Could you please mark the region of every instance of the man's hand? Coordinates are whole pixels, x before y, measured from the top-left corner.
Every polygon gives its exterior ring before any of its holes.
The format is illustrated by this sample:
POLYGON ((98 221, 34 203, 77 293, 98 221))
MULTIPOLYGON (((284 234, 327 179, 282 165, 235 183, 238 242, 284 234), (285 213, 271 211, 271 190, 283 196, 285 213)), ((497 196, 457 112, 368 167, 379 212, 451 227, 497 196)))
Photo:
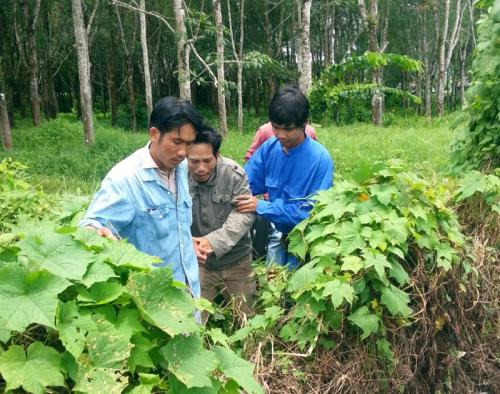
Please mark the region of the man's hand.
POLYGON ((209 254, 210 254, 214 251, 213 250, 209 242, 206 238, 202 237, 192 237, 195 253, 199 263, 201 264, 205 264, 209 254))
POLYGON ((95 227, 91 226, 86 226, 84 227, 90 230, 96 231, 97 234, 102 237, 107 238, 111 240, 117 241, 118 239, 109 228, 105 227, 103 227, 96 229, 95 227))
POLYGON ((241 195, 234 198, 234 202, 237 212, 242 213, 251 213, 256 212, 257 204, 258 200, 255 196, 249 195, 241 195))

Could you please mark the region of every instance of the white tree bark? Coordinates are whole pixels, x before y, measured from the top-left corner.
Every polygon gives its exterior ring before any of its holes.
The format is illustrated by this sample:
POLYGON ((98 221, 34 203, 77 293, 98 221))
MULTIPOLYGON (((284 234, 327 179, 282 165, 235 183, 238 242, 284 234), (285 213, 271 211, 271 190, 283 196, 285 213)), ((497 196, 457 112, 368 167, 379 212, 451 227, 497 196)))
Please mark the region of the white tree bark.
POLYGON ((191 86, 190 88, 191 81, 190 77, 189 54, 187 35, 185 23, 185 11, 182 0, 173 0, 173 6, 176 22, 175 30, 177 37, 177 50, 178 72, 178 77, 180 97, 186 100, 191 100, 191 86))
POLYGON ((3 145, 4 149, 9 150, 13 147, 11 135, 11 131, 6 102, 5 98, 5 94, 0 92, 0 126, 2 131, 3 139, 3 145))
POLYGON ((82 118, 84 130, 84 140, 85 144, 89 145, 94 143, 94 131, 92 113, 92 99, 91 92, 90 69, 91 63, 90 65, 88 46, 88 40, 86 30, 84 23, 81 0, 72 0, 72 12, 76 43, 80 89, 82 118))
POLYGON ((224 51, 223 28, 222 19, 221 0, 213 0, 213 11, 216 30, 217 68, 217 84, 218 112, 220 132, 223 136, 227 136, 227 119, 225 97, 225 83, 224 60, 224 51))
MULTIPOLYGON (((146 16, 144 12, 139 12, 140 24, 140 29, 141 43, 143 58, 144 79, 145 83, 145 91, 148 119, 153 109, 152 89, 151 84, 150 69, 148 49, 147 38, 147 33, 146 16)), ((140 0, 140 9, 145 11, 145 0, 140 0)))
MULTIPOLYGON (((378 24, 379 20, 378 9, 378 4, 377 0, 370 0, 370 10, 368 15, 364 1, 365 0, 358 0, 358 5, 363 23, 368 34, 369 50, 373 52, 379 53, 381 52, 381 47, 378 42, 377 37, 378 24)), ((371 103, 372 120, 375 125, 381 126, 383 122, 384 97, 379 88, 376 87, 373 93, 371 103)), ((380 86, 382 83, 382 70, 379 68, 375 68, 372 77, 373 82, 376 86, 380 86)), ((384 42, 382 48, 385 48, 386 43, 384 42)), ((382 34, 383 42, 386 39, 384 39, 382 34)))
POLYGON ((26 23, 28 36, 27 41, 26 56, 29 60, 30 90, 30 98, 31 102, 32 118, 34 126, 39 126, 41 122, 40 97, 38 86, 38 63, 36 39, 36 27, 38 20, 41 0, 36 0, 32 16, 30 16, 30 6, 28 1, 24 1, 23 8, 25 21, 26 23))
POLYGON ((450 64, 453 53, 458 41, 462 21, 462 17, 468 1, 461 7, 461 0, 456 0, 454 25, 449 38, 448 35, 450 8, 450 0, 445 0, 444 15, 444 23, 442 32, 439 38, 439 67, 437 83, 437 112, 438 116, 444 116, 444 106, 445 90, 447 75, 447 70, 450 64))
POLYGON ((310 17, 312 0, 296 0, 297 11, 300 16, 299 23, 299 32, 298 47, 299 57, 298 55, 299 86, 304 94, 308 93, 312 84, 312 58, 310 46, 310 17))
POLYGON ((240 22, 239 50, 237 52, 235 47, 234 34, 232 24, 231 10, 230 5, 230 0, 227 0, 228 10, 228 15, 229 29, 233 53, 237 63, 237 84, 238 106, 238 115, 237 126, 240 133, 243 133, 243 95, 242 86, 243 64, 243 54, 244 32, 244 14, 245 0, 240 0, 239 14, 240 18, 239 24, 240 22))

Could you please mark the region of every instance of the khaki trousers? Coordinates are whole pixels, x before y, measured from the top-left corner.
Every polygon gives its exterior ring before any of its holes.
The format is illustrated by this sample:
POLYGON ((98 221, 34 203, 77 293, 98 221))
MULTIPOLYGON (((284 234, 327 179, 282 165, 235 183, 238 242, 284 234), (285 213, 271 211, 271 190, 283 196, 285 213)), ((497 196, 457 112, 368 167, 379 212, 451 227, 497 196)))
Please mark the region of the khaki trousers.
MULTIPOLYGON (((204 265, 199 264, 201 288, 201 296, 212 302, 218 294, 222 294, 227 303, 234 302, 233 308, 238 314, 243 313, 250 316, 253 312, 252 308, 256 286, 252 266, 250 264, 253 256, 249 255, 242 259, 236 264, 220 270, 212 270, 206 269, 204 265)), ((208 319, 208 312, 204 311, 202 314, 202 320, 204 325, 208 319)))

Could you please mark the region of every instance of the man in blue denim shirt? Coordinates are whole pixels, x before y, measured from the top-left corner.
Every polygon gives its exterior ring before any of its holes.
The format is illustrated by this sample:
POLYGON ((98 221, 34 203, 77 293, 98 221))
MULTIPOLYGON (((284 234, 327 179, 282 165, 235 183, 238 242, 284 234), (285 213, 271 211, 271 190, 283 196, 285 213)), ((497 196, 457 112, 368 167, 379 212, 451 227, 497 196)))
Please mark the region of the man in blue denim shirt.
POLYGON ((204 127, 204 120, 190 103, 173 97, 165 97, 158 102, 150 116, 149 129, 150 142, 113 167, 103 181, 100 189, 94 197, 80 225, 95 227, 100 235, 111 238, 125 238, 142 252, 159 257, 162 261, 161 265, 171 267, 176 280, 186 283, 195 297, 200 297, 199 269, 190 231, 192 220, 192 202, 189 192, 187 164, 185 160, 188 148, 194 141, 197 135, 204 127))

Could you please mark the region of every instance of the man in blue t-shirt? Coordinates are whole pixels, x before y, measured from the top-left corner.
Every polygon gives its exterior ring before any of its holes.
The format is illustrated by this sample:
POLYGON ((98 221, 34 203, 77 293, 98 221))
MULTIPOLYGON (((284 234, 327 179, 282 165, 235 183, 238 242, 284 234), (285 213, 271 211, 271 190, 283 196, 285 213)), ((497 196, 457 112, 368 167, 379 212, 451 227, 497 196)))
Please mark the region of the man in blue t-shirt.
MULTIPOLYGON (((309 113, 309 104, 307 99, 298 87, 287 85, 275 94, 269 106, 269 117, 273 128, 274 136, 265 142, 252 156, 245 167, 253 195, 244 195, 236 197, 236 206, 239 212, 244 213, 255 212, 273 224, 283 235, 283 242, 291 230, 300 222, 307 217, 314 201, 314 193, 332 187, 334 167, 333 161, 328 151, 319 143, 306 135, 305 130, 309 113), (254 197, 268 192, 269 197, 268 201, 254 197)), ((284 246, 281 253, 282 258, 274 262, 282 265, 287 264, 291 267, 297 266, 297 260, 288 254, 284 246)))

